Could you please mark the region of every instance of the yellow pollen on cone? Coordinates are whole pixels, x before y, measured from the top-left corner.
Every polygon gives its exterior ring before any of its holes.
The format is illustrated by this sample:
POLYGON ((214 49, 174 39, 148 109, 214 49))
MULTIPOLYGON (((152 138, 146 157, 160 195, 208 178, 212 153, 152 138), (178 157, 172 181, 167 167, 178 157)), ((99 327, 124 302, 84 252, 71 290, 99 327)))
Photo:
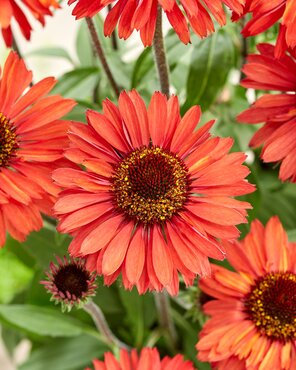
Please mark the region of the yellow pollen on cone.
POLYGON ((9 161, 11 157, 14 153, 18 146, 17 143, 17 136, 15 130, 11 124, 9 120, 4 114, 0 112, 0 167, 6 167, 9 165, 9 161))

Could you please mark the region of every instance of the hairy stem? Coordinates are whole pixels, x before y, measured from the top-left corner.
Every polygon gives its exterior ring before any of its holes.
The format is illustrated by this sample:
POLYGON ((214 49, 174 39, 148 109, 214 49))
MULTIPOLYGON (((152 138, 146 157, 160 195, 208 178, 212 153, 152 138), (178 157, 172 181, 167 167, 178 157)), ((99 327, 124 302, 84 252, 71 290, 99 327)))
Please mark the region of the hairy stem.
POLYGON ((98 330, 105 338, 107 342, 120 348, 130 349, 129 348, 129 346, 124 343, 117 338, 113 333, 110 328, 102 311, 99 306, 98 306, 92 301, 88 301, 83 307, 83 308, 92 318, 98 330))
POLYGON ((156 24, 156 28, 153 42, 153 46, 156 64, 158 72, 161 89, 162 93, 164 93, 168 98, 170 95, 169 76, 169 72, 167 63, 164 43, 162 27, 162 8, 158 4, 158 11, 156 24))
POLYGON ((86 20, 89 30, 93 43, 96 52, 99 59, 108 79, 113 90, 116 96, 118 97, 120 93, 120 89, 116 82, 108 64, 106 57, 97 33, 95 27, 94 23, 92 19, 87 17, 86 20))
POLYGON ((155 299, 156 307, 158 312, 158 316, 159 322, 166 335, 167 340, 171 348, 172 352, 176 352, 178 339, 177 334, 172 317, 170 313, 170 304, 168 295, 164 292, 160 292, 162 293, 155 293, 155 299))

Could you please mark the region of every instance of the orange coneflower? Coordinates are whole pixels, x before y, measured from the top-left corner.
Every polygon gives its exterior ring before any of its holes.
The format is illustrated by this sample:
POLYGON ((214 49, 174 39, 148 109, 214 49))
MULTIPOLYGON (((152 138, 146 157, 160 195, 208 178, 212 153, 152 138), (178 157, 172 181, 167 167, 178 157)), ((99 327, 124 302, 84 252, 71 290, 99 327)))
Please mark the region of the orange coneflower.
POLYGON ((196 274, 205 275, 210 272, 208 256, 219 259, 224 259, 224 250, 215 238, 233 239, 239 235, 235 225, 246 221, 246 209, 251 207, 249 203, 234 200, 230 196, 241 195, 254 191, 254 187, 244 179, 250 171, 241 164, 246 157, 244 153, 227 154, 233 143, 232 138, 211 137, 209 130, 214 122, 213 120, 194 132, 201 115, 200 107, 194 105, 181 120, 177 96, 168 99, 158 91, 153 95, 148 110, 139 94, 135 91, 120 93, 119 108, 108 100, 103 102, 103 114, 91 110, 87 112, 88 125, 77 123, 71 125, 69 135, 71 146, 66 152, 66 157, 76 163, 82 164, 86 170, 60 169, 54 172, 54 178, 58 184, 65 188, 55 206, 56 215, 60 218, 59 231, 72 234, 74 238, 69 249, 73 256, 87 256, 89 267, 104 275, 106 284, 111 284, 121 272, 124 286, 130 288, 136 284, 141 294, 148 289, 160 291, 165 287, 172 293, 178 293, 178 270, 183 275, 186 284, 192 284, 196 274))
POLYGON ((265 31, 281 19, 281 23, 279 33, 275 54, 278 57, 284 54, 285 50, 289 48, 292 49, 296 47, 296 2, 293 0, 275 0, 271 1, 261 0, 247 0, 245 6, 243 15, 248 12, 252 12, 252 19, 247 23, 242 32, 245 37, 256 35, 265 31))
POLYGON ((212 278, 200 280, 200 288, 207 294, 215 298, 203 306, 205 313, 211 317, 206 323, 200 334, 200 340, 197 345, 199 360, 212 362, 214 369, 225 370, 231 369, 254 370, 296 370, 296 244, 288 242, 286 233, 277 217, 271 217, 265 228, 257 219, 252 223, 250 232, 242 242, 230 243, 226 241, 225 245, 229 261, 237 272, 233 272, 216 265, 212 266, 213 273, 212 278))
MULTIPOLYGON (((94 370, 154 370, 194 370, 193 364, 189 361, 185 361, 183 355, 179 354, 171 358, 167 356, 161 360, 158 352, 157 348, 143 348, 139 356, 136 350, 132 350, 131 353, 124 349, 120 351, 120 358, 118 361, 113 354, 109 352, 104 354, 104 361, 93 360, 94 370)), ((87 370, 92 370, 88 368, 87 370)))
POLYGON ((265 162, 271 162, 282 161, 279 176, 283 181, 288 180, 296 183, 296 78, 295 74, 296 68, 296 62, 295 58, 296 54, 292 55, 287 54, 278 59, 274 58, 274 46, 267 44, 261 44, 257 46, 261 55, 248 55, 248 62, 243 69, 246 77, 242 82, 243 86, 249 88, 271 90, 278 90, 283 93, 277 94, 267 94, 261 97, 248 109, 240 114, 237 118, 239 122, 246 122, 251 124, 265 122, 265 125, 255 134, 250 143, 253 148, 263 144, 263 149, 261 154, 262 158, 265 162))
POLYGON ((1 1, 0 8, 0 27, 5 42, 7 46, 11 46, 13 39, 13 35, 11 27, 11 22, 14 18, 18 24, 24 37, 28 40, 30 39, 32 29, 30 24, 22 8, 26 8, 32 15, 34 17, 43 25, 45 24, 45 15, 53 15, 50 9, 51 7, 58 8, 59 6, 57 0, 23 0, 19 2, 12 0, 5 0, 1 1))
POLYGON ((69 4, 76 3, 73 13, 77 19, 84 17, 92 17, 110 4, 114 5, 106 18, 104 25, 104 32, 106 36, 110 36, 118 23, 118 32, 120 38, 126 39, 131 35, 134 30, 139 30, 142 41, 145 46, 151 46, 156 26, 157 7, 161 6, 165 13, 171 25, 183 43, 187 44, 190 40, 188 24, 189 23, 193 31, 201 37, 205 37, 214 31, 214 24, 210 15, 221 25, 225 25, 226 17, 223 7, 225 5, 238 14, 242 14, 245 0, 180 0, 179 4, 176 0, 165 1, 163 0, 148 0, 144 1, 136 0, 100 0, 96 2, 89 0, 68 0, 69 4))
POLYGON ((51 182, 51 171, 66 163, 61 152, 68 141, 66 134, 68 123, 60 120, 60 117, 69 112, 76 103, 71 100, 57 96, 46 97, 47 93, 52 89, 55 83, 54 78, 46 78, 27 90, 32 80, 32 73, 28 71, 23 61, 12 51, 6 61, 0 83, 0 246, 4 245, 7 231, 17 240, 23 241, 30 231, 40 229, 42 225, 40 211, 50 214, 53 202, 60 189, 51 182))

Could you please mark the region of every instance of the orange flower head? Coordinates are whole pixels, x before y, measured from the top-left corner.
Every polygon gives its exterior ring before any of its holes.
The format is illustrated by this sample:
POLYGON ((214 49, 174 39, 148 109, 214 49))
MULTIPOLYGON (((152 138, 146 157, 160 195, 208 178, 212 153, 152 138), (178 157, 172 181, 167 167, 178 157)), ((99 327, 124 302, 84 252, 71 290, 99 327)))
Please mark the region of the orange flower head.
POLYGON ((247 23, 242 32, 243 36, 247 37, 256 35, 260 33, 264 32, 281 19, 280 29, 275 52, 276 57, 282 56, 287 49, 294 49, 296 46, 296 4, 294 0, 275 0, 271 1, 261 0, 247 0, 244 9, 243 15, 251 11, 252 15, 252 19, 247 23))
POLYGON ((73 12, 77 19, 84 17, 92 17, 110 4, 114 6, 107 16, 104 25, 104 32, 106 36, 110 36, 118 23, 118 33, 120 38, 127 39, 135 29, 139 31, 144 46, 151 46, 155 31, 158 6, 162 8, 166 15, 170 23, 182 42, 186 44, 190 42, 189 23, 193 31, 202 38, 214 32, 214 24, 211 15, 221 25, 226 24, 226 16, 223 7, 225 5, 238 14, 242 14, 245 0, 181 0, 177 2, 176 0, 147 0, 143 1, 135 0, 100 0, 96 2, 89 0, 68 0, 69 4, 76 3, 73 12))
MULTIPOLYGON (((136 370, 174 370, 172 369, 181 370, 194 370, 192 362, 184 360, 183 355, 179 354, 171 358, 167 356, 161 360, 158 352, 157 348, 143 348, 139 356, 136 350, 132 350, 131 353, 124 349, 120 351, 120 357, 118 361, 113 354, 109 352, 104 354, 104 361, 93 360, 94 370, 136 370)), ((92 370, 88 368, 87 370, 92 370)))
POLYGON ((0 23, 0 27, 6 46, 11 47, 13 40, 13 35, 11 27, 12 20, 14 19, 18 24, 24 37, 28 40, 30 39, 32 29, 26 15, 23 11, 23 7, 36 19, 43 25, 45 24, 45 16, 47 15, 52 16, 51 7, 55 8, 59 8, 59 3, 55 0, 25 0, 18 2, 14 0, 3 0, 1 2, 0 23))
POLYGON ((33 87, 29 88, 32 78, 32 73, 28 71, 24 63, 15 53, 11 52, 6 61, 0 81, 0 246, 4 246, 7 230, 16 240, 23 241, 32 230, 39 230, 42 226, 40 211, 50 215, 53 202, 59 191, 58 187, 53 184, 50 176, 51 171, 65 164, 62 153, 68 140, 66 134, 68 123, 60 120, 60 117, 69 112, 75 104, 72 100, 64 99, 59 96, 45 96, 53 87, 56 81, 52 78, 47 78, 37 83, 33 87))
POLYGON ((271 217, 265 228, 257 219, 252 223, 250 232, 242 242, 225 242, 225 248, 228 253, 230 263, 235 268, 236 273, 219 266, 212 266, 213 270, 212 278, 200 280, 200 288, 215 299, 204 304, 204 312, 210 316, 200 334, 200 340, 197 345, 199 360, 212 362, 214 369, 225 370, 230 369, 255 370, 267 369, 290 370, 295 369, 296 353, 296 244, 288 242, 286 233, 277 217, 271 217))
POLYGON ((264 144, 261 156, 265 162, 281 162, 279 176, 282 181, 289 180, 296 183, 296 94, 296 79, 294 71, 296 70, 296 54, 286 54, 280 58, 275 58, 274 53, 274 46, 267 44, 258 44, 259 55, 248 55, 248 63, 242 68, 246 76, 241 85, 247 88, 271 90, 278 90, 282 92, 278 94, 266 94, 261 97, 248 109, 240 114, 237 118, 238 121, 252 124, 264 122, 264 126, 257 131, 250 143, 253 148, 264 144))
POLYGON ((141 294, 148 289, 159 291, 166 287, 172 294, 178 293, 178 271, 182 274, 187 285, 192 284, 196 274, 205 275, 210 273, 208 257, 223 259, 226 254, 216 238, 234 239, 239 235, 235 225, 246 221, 246 209, 250 207, 249 203, 234 200, 232 196, 246 194, 255 190, 245 179, 250 170, 242 165, 246 155, 242 153, 227 154, 234 142, 229 138, 211 137, 209 130, 215 121, 209 122, 194 132, 202 114, 198 106, 192 107, 181 119, 178 100, 175 96, 168 99, 159 92, 154 93, 148 108, 138 93, 134 90, 130 92, 122 92, 119 98, 119 107, 107 100, 103 102, 103 114, 88 110, 87 115, 88 125, 73 123, 69 130, 70 148, 64 153, 67 158, 82 165, 84 169, 74 170, 69 168, 59 169, 54 172, 55 182, 64 188, 55 206, 55 211, 60 221, 58 230, 73 236, 69 251, 74 256, 87 258, 87 266, 105 277, 105 283, 110 285, 121 272, 124 286, 130 290, 135 284, 141 294))

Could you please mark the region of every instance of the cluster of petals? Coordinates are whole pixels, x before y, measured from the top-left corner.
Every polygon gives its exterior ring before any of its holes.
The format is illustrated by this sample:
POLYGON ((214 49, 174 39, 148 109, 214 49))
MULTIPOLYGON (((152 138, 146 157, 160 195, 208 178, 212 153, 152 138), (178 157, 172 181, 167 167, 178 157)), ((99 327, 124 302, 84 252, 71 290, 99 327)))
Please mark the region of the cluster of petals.
POLYGON ((13 39, 13 34, 11 26, 13 19, 17 22, 24 37, 28 40, 30 39, 32 28, 27 17, 26 12, 28 12, 37 20, 43 25, 45 24, 45 16, 50 15, 51 17, 52 13, 51 8, 57 8, 60 6, 56 0, 24 0, 20 1, 21 5, 20 3, 14 0, 1 0, 0 23, 0 27, 5 42, 8 47, 12 45, 13 39), (23 8, 27 10, 24 12, 23 8))
POLYGON ((71 100, 57 96, 46 96, 55 84, 54 78, 46 78, 29 88, 32 78, 32 73, 28 71, 23 61, 12 51, 6 61, 0 81, 0 211, 0 246, 4 246, 7 230, 16 240, 23 241, 32 230, 39 230, 42 226, 42 220, 40 212, 50 215, 54 201, 59 191, 57 185, 53 184, 50 173, 61 165, 65 166, 66 161, 63 157, 63 149, 68 141, 66 134, 68 123, 59 118, 69 112, 76 103, 71 100))
POLYGON ((295 314, 296 290, 296 244, 288 242, 287 235, 278 218, 274 216, 270 219, 265 228, 258 219, 252 223, 250 232, 243 241, 234 243, 226 242, 225 245, 230 263, 236 271, 231 271, 216 265, 212 267, 213 273, 210 279, 200 279, 200 289, 212 298, 203 306, 204 312, 211 317, 204 326, 200 334, 200 339, 197 344, 198 358, 202 361, 208 361, 212 363, 214 369, 225 370, 233 369, 244 370, 294 370, 296 362, 296 337, 295 314), (251 292, 254 296, 251 301, 254 306, 251 312, 248 304, 251 292), (276 337, 281 332, 282 338, 276 337), (290 331, 285 331, 286 325, 290 331))
MULTIPOLYGON (((179 354, 171 358, 167 356, 161 360, 157 348, 143 348, 139 356, 136 350, 132 350, 130 354, 127 350, 122 349, 120 352, 120 356, 119 360, 115 358, 113 354, 109 352, 104 354, 104 361, 93 360, 94 370, 147 370, 145 369, 154 370, 194 370, 192 362, 184 360, 183 355, 179 354)), ((92 370, 88 368, 87 370, 92 370)))
POLYGON ((265 162, 275 162, 282 161, 279 176, 283 181, 288 180, 296 183, 296 78, 295 74, 296 66, 296 53, 286 54, 279 58, 275 58, 274 53, 274 46, 267 44, 259 44, 258 47, 260 54, 253 55, 249 55, 247 59, 248 63, 243 67, 243 71, 246 77, 242 82, 243 87, 264 90, 277 90, 282 92, 277 94, 266 94, 260 97, 250 108, 243 112, 237 117, 238 121, 252 124, 259 123, 265 123, 263 127, 259 129, 253 137, 250 144, 253 148, 264 144, 261 156, 265 162))
POLYGON ((225 5, 238 14, 242 14, 245 0, 180 0, 180 4, 175 0, 147 0, 143 1, 135 0, 101 0, 97 1, 87 0, 68 0, 69 4, 76 3, 72 14, 77 18, 94 16, 108 5, 113 5, 106 18, 104 25, 104 32, 106 36, 110 36, 118 23, 118 33, 120 38, 126 39, 131 35, 134 30, 139 30, 143 45, 148 46, 152 44, 156 26, 157 12, 158 6, 164 11, 168 20, 182 42, 186 44, 190 42, 190 34, 188 24, 189 23, 193 31, 201 37, 205 37, 214 31, 214 24, 211 15, 221 25, 226 24, 226 15, 223 6, 225 5))
POLYGON ((211 273, 208 257, 223 260, 226 252, 216 238, 235 239, 240 234, 235 225, 246 222, 246 209, 251 208, 249 203, 233 199, 233 197, 253 192, 254 188, 245 178, 250 170, 242 164, 246 157, 244 153, 228 153, 234 143, 231 138, 212 137, 209 131, 215 121, 210 121, 194 132, 202 114, 198 106, 191 107, 181 119, 177 96, 169 98, 157 91, 152 97, 148 109, 139 94, 135 90, 121 93, 118 107, 107 99, 103 103, 103 114, 90 110, 86 113, 88 124, 72 123, 69 132, 70 148, 65 151, 66 158, 83 166, 85 170, 76 170, 69 168, 58 169, 53 174, 54 181, 63 188, 55 207, 55 213, 60 220, 58 231, 74 236, 68 251, 75 257, 87 257, 87 267, 105 276, 105 284, 110 285, 121 273, 124 286, 130 290, 135 284, 141 294, 148 290, 161 291, 164 287, 172 294, 177 294, 179 283, 178 271, 182 274, 186 285, 192 284, 197 274, 204 276, 211 273), (168 187, 160 203, 159 212, 163 212, 158 219, 158 192, 163 192, 163 186, 168 187), (184 180, 189 184, 183 195, 178 193, 184 180), (115 187, 117 176, 131 170, 131 175, 127 172, 115 187), (151 212, 155 216, 150 223, 144 222, 151 212), (166 183, 179 174, 179 178, 170 185, 166 183), (174 172, 170 173, 171 163, 176 164, 174 172), (152 192, 152 197, 143 195, 144 191, 152 192), (176 200, 184 199, 177 207, 176 200), (132 195, 136 200, 128 203, 132 195), (162 204, 166 204, 167 208, 162 209, 162 204), (138 170, 142 166, 146 168, 142 171, 138 170), (130 163, 135 157, 135 163, 130 163))
POLYGON ((275 51, 275 55, 278 57, 282 55, 288 49, 292 49, 296 47, 296 4, 294 0, 274 0, 270 1, 262 0, 247 0, 244 9, 243 16, 250 12, 252 13, 252 18, 245 26, 242 32, 244 37, 253 36, 266 31, 270 27, 280 20, 281 21, 277 43, 275 51))

